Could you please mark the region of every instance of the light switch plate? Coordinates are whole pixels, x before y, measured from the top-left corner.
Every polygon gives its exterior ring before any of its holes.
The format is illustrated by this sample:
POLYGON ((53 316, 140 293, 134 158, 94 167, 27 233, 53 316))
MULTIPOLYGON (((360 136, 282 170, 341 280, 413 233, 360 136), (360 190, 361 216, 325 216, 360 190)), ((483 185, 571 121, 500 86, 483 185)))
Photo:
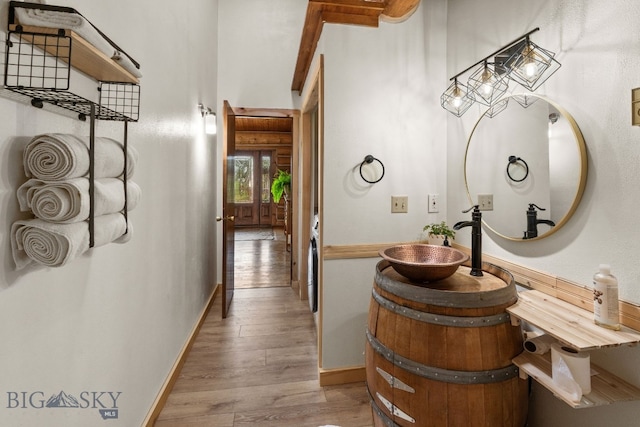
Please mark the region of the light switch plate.
POLYGON ((428 197, 428 213, 438 213, 439 211, 439 195, 437 194, 429 194, 428 197))
POLYGON ((408 196, 392 196, 391 199, 391 213, 407 213, 408 211, 408 196))
POLYGON ((492 211, 493 209, 493 194, 478 194, 478 200, 479 210, 482 211, 492 211))

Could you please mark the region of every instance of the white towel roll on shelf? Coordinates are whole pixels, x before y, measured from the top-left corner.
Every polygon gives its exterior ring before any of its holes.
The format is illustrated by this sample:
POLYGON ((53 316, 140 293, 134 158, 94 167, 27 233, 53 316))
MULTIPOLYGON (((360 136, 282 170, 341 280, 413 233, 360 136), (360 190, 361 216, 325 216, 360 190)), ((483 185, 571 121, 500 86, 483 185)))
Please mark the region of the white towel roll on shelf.
MULTIPOLYGON (((66 181, 50 182, 34 179, 29 180, 18 188, 17 195, 21 211, 27 211, 32 210, 36 217, 48 221, 63 223, 71 223, 86 220, 89 216, 89 180, 85 178, 75 178, 66 181)), ((98 216, 123 211, 125 198, 123 181, 117 178, 102 178, 94 181, 94 215, 98 216)), ((127 210, 133 210, 137 205, 141 196, 141 189, 134 181, 127 181, 127 210)))
MULTIPOLYGON (((60 224, 48 222, 40 219, 30 219, 13 222, 11 230, 11 241, 13 256, 17 269, 21 269, 34 262, 49 267, 61 267, 82 254, 89 249, 89 227, 87 221, 69 224, 60 224)), ((94 247, 101 246, 112 242, 117 243, 124 243, 130 240, 133 232, 131 221, 128 225, 128 232, 124 234, 127 229, 127 224, 123 215, 118 213, 95 217, 94 226, 94 247)))
MULTIPOLYGON (((25 173, 28 178, 35 178, 47 181, 56 181, 87 176, 89 172, 90 159, 89 152, 89 137, 83 138, 69 134, 48 133, 36 136, 26 146, 23 158, 25 173)), ((124 171, 124 159, 123 144, 114 139, 105 137, 96 137, 94 155, 94 178, 109 178, 122 176, 124 171)), ((127 150, 127 178, 132 177, 138 160, 138 152, 129 144, 127 150)))

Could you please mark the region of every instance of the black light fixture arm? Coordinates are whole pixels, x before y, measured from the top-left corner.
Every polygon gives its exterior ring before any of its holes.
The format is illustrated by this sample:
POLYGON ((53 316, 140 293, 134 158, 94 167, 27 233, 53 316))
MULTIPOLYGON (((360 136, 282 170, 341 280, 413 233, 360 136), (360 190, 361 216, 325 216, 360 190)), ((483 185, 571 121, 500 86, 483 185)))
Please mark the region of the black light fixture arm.
POLYGON ((540 30, 541 28, 537 27, 532 30, 524 34, 506 45, 473 64, 464 70, 455 75, 449 79, 451 81, 458 78, 458 77, 467 72, 481 63, 511 47, 518 43, 522 40, 526 38, 530 35, 540 30))

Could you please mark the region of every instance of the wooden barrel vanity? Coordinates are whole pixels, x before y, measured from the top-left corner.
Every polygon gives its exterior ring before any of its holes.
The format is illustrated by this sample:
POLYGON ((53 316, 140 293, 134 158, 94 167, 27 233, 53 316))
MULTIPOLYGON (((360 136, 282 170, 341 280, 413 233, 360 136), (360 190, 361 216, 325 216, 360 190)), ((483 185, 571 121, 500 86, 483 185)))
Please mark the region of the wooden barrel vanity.
POLYGON ((523 351, 521 329, 511 325, 506 309, 517 301, 517 293, 513 278, 509 272, 491 264, 483 263, 483 277, 470 276, 470 267, 463 265, 451 277, 432 283, 414 283, 397 273, 387 261, 380 261, 377 265, 369 312, 365 355, 367 384, 373 410, 375 427, 413 426, 426 427, 523 427, 526 422, 528 406, 528 382, 519 378, 518 369, 511 361, 523 351))

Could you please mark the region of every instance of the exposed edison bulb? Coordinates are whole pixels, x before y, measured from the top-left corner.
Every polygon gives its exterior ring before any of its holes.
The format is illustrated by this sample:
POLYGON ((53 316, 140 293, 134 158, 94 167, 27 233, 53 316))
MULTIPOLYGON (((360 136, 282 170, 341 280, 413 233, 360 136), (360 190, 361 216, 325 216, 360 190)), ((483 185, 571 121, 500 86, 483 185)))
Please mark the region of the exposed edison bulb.
POLYGON ((535 61, 535 53, 533 49, 529 44, 523 49, 522 56, 524 63, 521 68, 523 73, 525 77, 529 79, 534 77, 537 75, 538 71, 537 65, 535 61))
POLYGON ((528 78, 534 77, 537 73, 537 68, 536 64, 532 61, 527 63, 523 66, 525 76, 528 78))
POLYGON ((492 89, 493 88, 491 84, 489 83, 485 83, 481 85, 480 90, 484 96, 488 96, 491 95, 492 89))
POLYGON ((485 67, 481 77, 482 81, 480 88, 481 93, 485 96, 489 96, 493 90, 493 86, 491 81, 492 75, 491 71, 487 68, 485 67))
POLYGON ((457 108, 461 106, 462 104, 462 97, 463 95, 461 90, 456 86, 454 89, 453 94, 452 105, 457 108))

